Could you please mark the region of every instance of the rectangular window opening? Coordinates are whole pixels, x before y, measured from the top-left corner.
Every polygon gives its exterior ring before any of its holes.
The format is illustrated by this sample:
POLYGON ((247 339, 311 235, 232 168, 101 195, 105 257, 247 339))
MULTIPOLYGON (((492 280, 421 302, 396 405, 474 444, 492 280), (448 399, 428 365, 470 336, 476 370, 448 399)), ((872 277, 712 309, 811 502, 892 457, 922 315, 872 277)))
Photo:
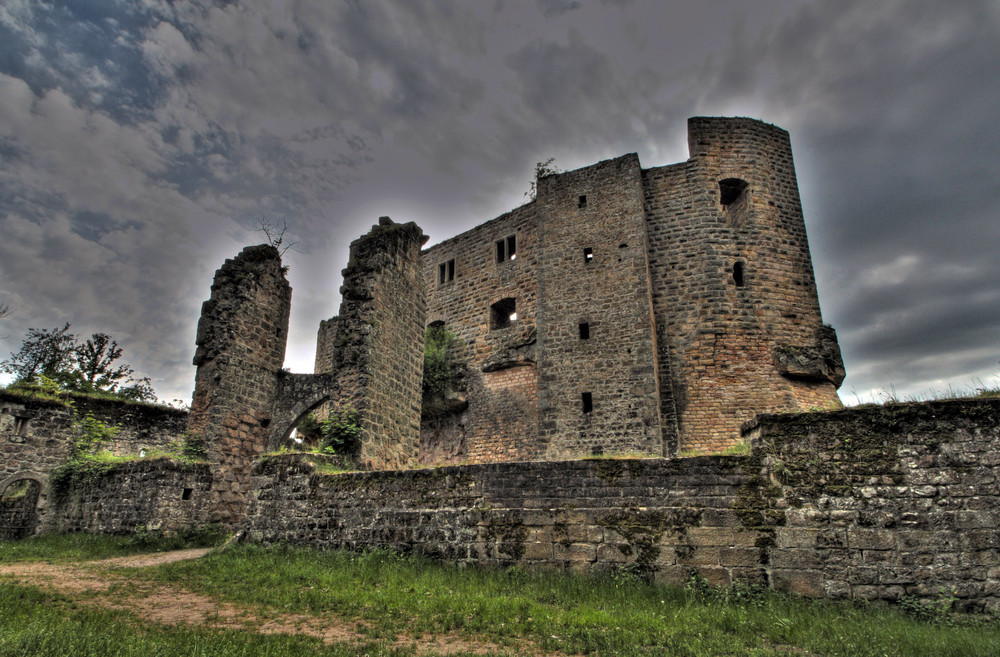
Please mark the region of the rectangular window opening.
POLYGON ((516 236, 512 235, 500 240, 495 243, 496 249, 496 259, 497 263, 501 263, 513 260, 517 258, 516 243, 516 236))
POLYGON ((578 203, 578 207, 582 209, 587 207, 587 196, 585 195, 580 195, 579 198, 578 203))
POLYGON ((583 392, 581 396, 582 406, 582 412, 587 415, 593 411, 593 407, 592 392, 583 392))
POLYGON ((579 336, 581 340, 586 340, 590 338, 590 330, 589 323, 584 322, 579 324, 579 336))
POLYGON ((182 500, 190 500, 192 496, 193 492, 193 488, 184 488, 182 494, 182 500))
POLYGON ((453 281, 455 277, 455 260, 451 259, 445 263, 440 263, 438 270, 438 284, 443 285, 448 282, 453 281))
POLYGON ((593 261, 594 257, 593 250, 591 247, 585 247, 583 251, 584 251, 584 255, 585 263, 589 264, 593 261))

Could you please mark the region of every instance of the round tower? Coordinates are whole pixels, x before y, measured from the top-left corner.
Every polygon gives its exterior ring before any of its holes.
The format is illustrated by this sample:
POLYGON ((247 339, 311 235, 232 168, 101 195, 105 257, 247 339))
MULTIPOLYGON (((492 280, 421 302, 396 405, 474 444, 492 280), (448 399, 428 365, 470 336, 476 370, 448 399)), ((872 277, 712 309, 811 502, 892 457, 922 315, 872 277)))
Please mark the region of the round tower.
POLYGON ((690 159, 664 176, 648 176, 669 200, 653 204, 650 214, 651 232, 659 237, 653 241, 653 268, 668 292, 657 319, 659 338, 669 346, 673 395, 677 410, 680 450, 716 451, 738 441, 740 424, 758 413, 840 407, 836 391, 844 375, 834 330, 823 325, 787 131, 754 119, 697 117, 688 120, 690 159))

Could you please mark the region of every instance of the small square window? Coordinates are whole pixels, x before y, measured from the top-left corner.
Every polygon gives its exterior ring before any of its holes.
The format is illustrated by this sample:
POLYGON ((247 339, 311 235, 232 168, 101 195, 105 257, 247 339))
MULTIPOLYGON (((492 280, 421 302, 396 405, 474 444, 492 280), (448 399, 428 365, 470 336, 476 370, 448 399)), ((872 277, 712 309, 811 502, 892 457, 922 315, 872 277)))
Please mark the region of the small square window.
POLYGON ((505 298, 491 305, 491 319, 490 317, 491 330, 503 329, 513 325, 517 321, 516 302, 515 298, 505 298))
POLYGON ((190 500, 192 496, 193 492, 193 488, 184 488, 182 492, 182 500, 190 500))
POLYGON ((590 264, 594 258, 593 250, 590 246, 583 249, 584 255, 584 259, 586 264, 590 264))

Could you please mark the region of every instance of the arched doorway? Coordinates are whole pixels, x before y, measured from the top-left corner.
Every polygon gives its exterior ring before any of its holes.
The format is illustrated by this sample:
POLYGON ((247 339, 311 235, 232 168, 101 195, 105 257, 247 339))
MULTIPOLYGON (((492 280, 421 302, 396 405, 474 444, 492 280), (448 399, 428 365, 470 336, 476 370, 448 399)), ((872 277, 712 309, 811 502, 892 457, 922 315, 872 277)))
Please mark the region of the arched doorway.
POLYGON ((35 478, 20 476, 15 476, 4 480, 0 494, 0 539, 7 540, 16 540, 32 536, 35 532, 39 524, 38 504, 42 489, 41 481, 35 478))

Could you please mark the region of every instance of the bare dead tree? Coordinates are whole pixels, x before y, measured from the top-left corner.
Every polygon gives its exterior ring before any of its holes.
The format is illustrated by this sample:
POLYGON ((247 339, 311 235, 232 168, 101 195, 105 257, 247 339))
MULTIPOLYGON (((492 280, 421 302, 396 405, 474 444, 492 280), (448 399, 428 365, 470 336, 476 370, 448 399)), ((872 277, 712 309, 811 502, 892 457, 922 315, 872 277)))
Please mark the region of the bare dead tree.
POLYGON ((266 239, 267 243, 277 249, 281 256, 288 250, 300 243, 297 241, 293 241, 288 233, 289 225, 285 218, 277 219, 273 219, 266 216, 261 216, 257 221, 255 225, 255 231, 259 233, 266 239))

